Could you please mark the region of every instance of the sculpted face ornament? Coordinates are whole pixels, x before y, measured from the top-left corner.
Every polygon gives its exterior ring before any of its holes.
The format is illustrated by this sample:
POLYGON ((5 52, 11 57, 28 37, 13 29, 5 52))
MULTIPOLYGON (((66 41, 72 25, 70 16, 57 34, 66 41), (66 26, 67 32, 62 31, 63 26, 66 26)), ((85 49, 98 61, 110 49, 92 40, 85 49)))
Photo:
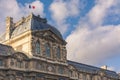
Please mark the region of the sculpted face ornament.
POLYGON ((51 71, 53 70, 52 66, 48 66, 48 71, 52 72, 51 71))

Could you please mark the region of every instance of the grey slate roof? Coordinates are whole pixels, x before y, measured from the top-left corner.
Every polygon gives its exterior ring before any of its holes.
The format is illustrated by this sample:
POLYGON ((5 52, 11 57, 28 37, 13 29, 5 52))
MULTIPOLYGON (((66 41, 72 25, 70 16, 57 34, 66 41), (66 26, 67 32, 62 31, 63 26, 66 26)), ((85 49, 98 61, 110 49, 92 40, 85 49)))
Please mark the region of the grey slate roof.
POLYGON ((10 46, 5 45, 1 44, 0 45, 0 55, 1 55, 5 56, 10 55, 14 53, 14 49, 10 46))
POLYGON ((42 31, 40 30, 50 30, 54 33, 60 38, 62 38, 62 36, 60 32, 54 27, 53 27, 50 25, 42 21, 43 19, 33 15, 31 19, 27 22, 23 23, 15 28, 13 32, 12 33, 12 37, 19 35, 22 33, 26 32, 26 31, 30 30, 34 31, 38 30, 42 31))
MULTIPOLYGON (((77 70, 81 72, 85 72, 95 74, 100 73, 98 72, 102 70, 103 69, 96 67, 92 66, 80 63, 75 62, 73 61, 69 61, 68 59, 68 64, 74 66, 77 70)), ((117 78, 119 77, 117 73, 113 71, 108 70, 104 70, 104 71, 106 75, 106 76, 110 77, 117 78)))
POLYGON ((60 32, 54 27, 46 23, 40 22, 35 15, 34 17, 33 15, 33 18, 31 22, 32 22, 31 25, 31 30, 50 30, 56 34, 59 38, 62 38, 62 36, 60 32))

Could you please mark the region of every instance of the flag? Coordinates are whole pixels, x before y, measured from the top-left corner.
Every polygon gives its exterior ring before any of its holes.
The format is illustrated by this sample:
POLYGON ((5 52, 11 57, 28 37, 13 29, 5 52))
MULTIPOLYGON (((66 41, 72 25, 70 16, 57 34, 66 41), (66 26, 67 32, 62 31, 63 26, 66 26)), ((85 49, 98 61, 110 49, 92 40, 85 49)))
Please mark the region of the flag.
POLYGON ((35 6, 33 6, 29 5, 29 9, 35 9, 35 6))
POLYGON ((31 5, 29 5, 29 8, 31 8, 31 5))
POLYGON ((35 9, 35 6, 32 6, 33 9, 35 9))

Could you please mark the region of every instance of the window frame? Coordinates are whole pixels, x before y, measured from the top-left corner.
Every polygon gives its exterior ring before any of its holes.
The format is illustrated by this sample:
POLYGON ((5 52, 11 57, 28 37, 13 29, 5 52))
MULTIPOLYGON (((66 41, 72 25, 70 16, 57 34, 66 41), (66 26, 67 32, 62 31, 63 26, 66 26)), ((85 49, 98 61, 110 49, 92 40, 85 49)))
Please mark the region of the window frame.
POLYGON ((61 50, 59 46, 56 48, 56 55, 58 59, 61 59, 61 50))
POLYGON ((38 39, 35 44, 35 52, 36 54, 40 54, 41 52, 40 41, 38 39))
POLYGON ((49 57, 50 59, 51 55, 51 48, 50 44, 46 43, 45 46, 45 51, 46 57, 49 57))

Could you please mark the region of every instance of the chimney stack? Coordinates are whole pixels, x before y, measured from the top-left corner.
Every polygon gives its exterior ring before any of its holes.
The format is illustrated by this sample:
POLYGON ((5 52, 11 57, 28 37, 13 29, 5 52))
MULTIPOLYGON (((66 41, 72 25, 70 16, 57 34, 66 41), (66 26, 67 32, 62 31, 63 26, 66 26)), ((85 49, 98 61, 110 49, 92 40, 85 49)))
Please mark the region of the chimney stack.
POLYGON ((105 65, 100 68, 107 70, 107 65, 105 65))
POLYGON ((12 30, 13 30, 13 18, 11 17, 7 17, 6 20, 6 40, 10 39, 12 30))

